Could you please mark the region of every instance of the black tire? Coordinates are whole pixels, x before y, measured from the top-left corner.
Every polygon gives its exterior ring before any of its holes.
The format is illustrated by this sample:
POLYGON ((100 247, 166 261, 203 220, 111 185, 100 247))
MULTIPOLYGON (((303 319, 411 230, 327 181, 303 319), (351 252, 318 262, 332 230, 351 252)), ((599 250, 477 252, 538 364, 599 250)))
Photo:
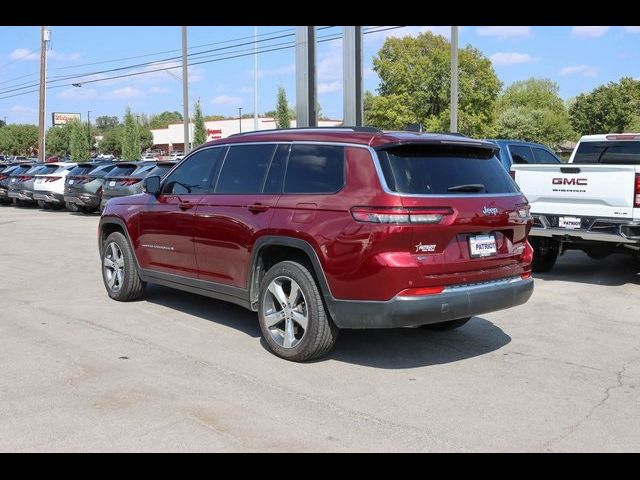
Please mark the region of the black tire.
POLYGON ((97 210, 93 207, 87 206, 78 206, 78 210, 83 213, 86 214, 90 214, 96 211, 97 210))
POLYGON ((138 274, 135 261, 132 250, 125 236, 119 232, 114 232, 104 241, 102 249, 102 263, 101 267, 103 282, 108 294, 112 299, 125 302, 139 299, 143 295, 145 283, 140 278, 138 274), (115 270, 116 281, 111 284, 105 265, 105 258, 122 258, 122 277, 117 277, 115 270), (112 243, 116 245, 122 256, 113 256, 111 247, 112 243))
POLYGON ((47 203, 42 200, 38 200, 37 203, 38 207, 40 208, 47 209, 48 207, 47 203))
MULTIPOLYGON (((262 334, 270 350, 279 357, 292 361, 301 362, 322 356, 329 352, 336 342, 339 331, 327 313, 321 294, 314 278, 307 267, 294 261, 283 261, 273 266, 266 274, 262 280, 260 287, 258 315, 262 334), (291 347, 285 347, 279 344, 276 340, 278 334, 275 327, 269 328, 265 320, 265 308, 269 305, 267 295, 271 295, 268 289, 270 284, 280 278, 291 279, 296 282, 302 293, 301 301, 308 320, 307 326, 297 344, 291 347)), ((297 326, 297 331, 298 335, 301 327, 297 326)), ((281 320, 283 326, 286 320, 281 320)))
POLYGON ((456 329, 464 325, 471 320, 472 317, 468 317, 459 319, 442 322, 424 325, 421 327, 431 330, 440 331, 444 331, 456 329))
POLYGON ((534 251, 532 267, 533 272, 549 272, 555 264, 560 251, 560 243, 556 240, 550 238, 538 237, 528 237, 534 251))
POLYGON ((65 206, 68 211, 73 212, 77 212, 78 210, 78 206, 74 203, 69 202, 65 202, 65 206))

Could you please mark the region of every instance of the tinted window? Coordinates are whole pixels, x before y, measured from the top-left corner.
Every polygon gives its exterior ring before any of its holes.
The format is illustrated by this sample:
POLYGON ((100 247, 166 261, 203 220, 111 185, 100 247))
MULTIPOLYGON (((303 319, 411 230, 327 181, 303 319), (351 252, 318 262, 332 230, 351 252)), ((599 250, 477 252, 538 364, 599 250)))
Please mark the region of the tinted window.
POLYGON ((283 144, 278 146, 270 166, 263 190, 264 193, 280 193, 282 190, 282 185, 284 177, 285 165, 291 146, 287 144, 283 144))
POLYGON ((580 142, 574 157, 573 163, 593 163, 616 164, 640 164, 640 142, 634 141, 603 141, 601 142, 580 142))
POLYGON ((151 164, 146 164, 138 166, 132 173, 131 176, 134 177, 145 177, 152 169, 156 167, 156 166, 155 162, 151 164))
POLYGON ((284 189, 284 193, 334 193, 341 189, 344 183, 344 147, 327 145, 292 145, 287 168, 284 189))
POLYGON ((379 156, 385 180, 392 191, 409 194, 457 194, 480 193, 507 193, 516 192, 517 188, 512 180, 493 153, 474 148, 446 147, 425 147, 417 145, 410 145, 379 152, 379 156), (450 190, 456 186, 458 190, 450 190), (477 184, 480 188, 474 189, 477 184))
POLYGON ((156 166, 150 171, 148 176, 158 176, 163 177, 173 166, 173 164, 167 164, 165 165, 158 165, 156 166))
POLYGON ((527 146, 509 145, 508 148, 511 154, 512 160, 514 164, 526 164, 535 163, 532 152, 530 147, 527 146))
POLYGON ((97 178, 102 178, 104 177, 112 171, 115 167, 114 165, 106 165, 104 166, 100 166, 91 170, 88 175, 90 175, 97 178))
POLYGON ((176 194, 180 195, 197 194, 203 194, 208 192, 214 174, 221 159, 221 154, 226 149, 222 148, 211 148, 196 152, 192 155, 178 167, 173 172, 164 183, 162 191, 165 194, 176 194))
POLYGON ((128 165, 126 166, 116 166, 109 174, 110 177, 121 177, 128 176, 134 171, 136 167, 132 165, 128 165))
POLYGON ((73 168, 72 169, 69 174, 70 175, 85 175, 92 171, 95 167, 94 165, 88 164, 81 164, 83 165, 78 165, 73 168))
POLYGON ((24 173, 31 168, 30 164, 29 166, 19 166, 10 174, 15 175, 20 175, 24 173))
POLYGON ((216 193, 256 193, 261 192, 266 171, 271 161, 275 149, 275 145, 271 144, 265 145, 248 145, 234 146, 230 147, 229 152, 226 157, 215 189, 216 193))
POLYGON ((37 165, 39 166, 34 166, 29 170, 25 173, 30 174, 48 174, 52 173, 57 170, 58 166, 52 165, 37 165))
POLYGON ((532 150, 534 155, 535 163, 542 164, 547 164, 560 163, 559 159, 553 155, 549 152, 541 148, 532 147, 532 150))

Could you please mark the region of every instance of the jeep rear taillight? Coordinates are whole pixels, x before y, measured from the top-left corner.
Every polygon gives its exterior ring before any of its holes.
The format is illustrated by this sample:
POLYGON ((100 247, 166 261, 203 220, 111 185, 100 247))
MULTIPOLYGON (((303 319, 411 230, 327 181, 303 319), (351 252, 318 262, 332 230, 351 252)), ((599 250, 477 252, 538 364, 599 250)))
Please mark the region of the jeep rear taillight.
POLYGON ((636 174, 635 181, 634 202, 634 208, 640 208, 640 174, 636 174))
POLYGON ((439 223, 447 216, 453 214, 453 209, 444 207, 423 208, 381 207, 353 207, 350 212, 355 220, 361 222, 385 224, 435 224, 439 223))
POLYGON ((524 243, 524 248, 520 256, 520 260, 524 263, 528 265, 532 264, 534 251, 531 245, 528 240, 527 238, 524 243))

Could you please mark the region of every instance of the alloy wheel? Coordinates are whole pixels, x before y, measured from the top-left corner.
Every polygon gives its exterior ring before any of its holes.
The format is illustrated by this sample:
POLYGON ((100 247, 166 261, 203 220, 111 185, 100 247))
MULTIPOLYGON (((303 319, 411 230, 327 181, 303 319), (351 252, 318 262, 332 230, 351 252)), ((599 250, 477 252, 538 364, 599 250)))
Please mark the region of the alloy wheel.
POLYGON ((295 348, 302 340, 309 325, 309 314, 304 293, 296 281, 286 276, 279 276, 270 283, 265 293, 262 312, 266 328, 274 341, 283 348, 295 348))

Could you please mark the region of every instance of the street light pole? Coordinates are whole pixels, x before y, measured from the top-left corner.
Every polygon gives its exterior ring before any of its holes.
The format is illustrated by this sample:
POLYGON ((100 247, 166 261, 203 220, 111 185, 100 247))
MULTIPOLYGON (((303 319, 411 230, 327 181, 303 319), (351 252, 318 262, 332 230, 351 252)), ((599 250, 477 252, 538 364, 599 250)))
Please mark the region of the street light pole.
POLYGON ((242 133, 242 116, 241 111, 242 113, 242 107, 238 107, 239 113, 239 133, 242 133))
POLYGON ((189 113, 188 82, 187 38, 187 27, 182 25, 182 65, 183 87, 183 118, 184 124, 183 128, 184 136, 184 146, 183 150, 185 155, 190 151, 189 118, 189 113))
POLYGON ((45 120, 46 98, 46 75, 47 55, 46 53, 47 45, 50 40, 50 30, 45 26, 41 26, 41 44, 40 67, 39 105, 39 130, 38 153, 38 162, 44 162, 46 155, 45 151, 46 147, 45 140, 45 120))

